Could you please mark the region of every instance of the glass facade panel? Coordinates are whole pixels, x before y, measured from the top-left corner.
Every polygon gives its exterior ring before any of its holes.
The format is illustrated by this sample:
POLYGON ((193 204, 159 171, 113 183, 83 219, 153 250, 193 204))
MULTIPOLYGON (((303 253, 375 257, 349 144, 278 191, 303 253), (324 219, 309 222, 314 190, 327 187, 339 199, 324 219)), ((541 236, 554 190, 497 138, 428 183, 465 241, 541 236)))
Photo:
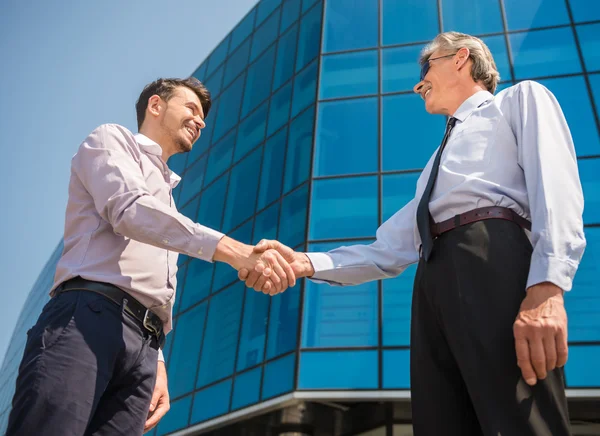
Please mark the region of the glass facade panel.
POLYGON ((251 47, 250 60, 251 62, 258 58, 259 55, 277 39, 279 28, 279 8, 277 12, 273 14, 261 25, 256 30, 253 36, 252 49, 251 47))
POLYGON ((269 308, 270 297, 252 289, 246 289, 246 293, 244 307, 244 315, 241 332, 237 362, 237 371, 242 371, 259 363, 263 360, 269 308))
POLYGON ((242 117, 244 117, 262 102, 269 97, 272 83, 274 59, 275 59, 275 47, 272 47, 253 64, 249 67, 242 107, 242 117))
POLYGON ((378 352, 374 350, 359 350, 355 351, 309 351, 301 352, 300 359, 298 389, 376 389, 378 385, 378 352))
POLYGON ((316 98, 316 90, 318 70, 318 64, 316 60, 308 66, 308 67, 298 74, 294 80, 293 99, 291 113, 291 118, 293 118, 304 109, 315 102, 316 98))
POLYGON ((282 209, 279 224, 279 230, 278 239, 287 246, 294 247, 304 242, 306 235, 306 226, 308 199, 308 186, 305 185, 286 196, 282 201, 282 209))
POLYGON ((270 239, 272 240, 277 239, 277 226, 279 217, 280 203, 276 203, 271 206, 256 216, 255 225, 252 243, 257 244, 262 239, 270 239))
POLYGON ((197 387, 201 387, 228 376, 232 374, 234 367, 239 328, 241 317, 241 310, 243 295, 245 287, 243 283, 235 285, 212 297, 209 303, 207 324, 204 339, 202 354, 197 377, 197 387))
POLYGON ((374 1, 354 0, 327 0, 325 3, 325 22, 324 31, 323 52, 332 52, 346 50, 376 47, 378 44, 378 21, 379 11, 378 2, 374 1))
POLYGON ((382 311, 383 321, 382 326, 383 330, 382 338, 384 346, 410 346, 410 327, 412 296, 413 284, 416 271, 416 265, 411 265, 401 274, 397 277, 382 281, 383 290, 382 299, 382 311))
MULTIPOLYGON (((213 281, 212 292, 214 293, 227 286, 235 282, 238 282, 237 271, 224 262, 215 263, 215 271, 213 281)), ((227 235, 230 237, 243 243, 249 243, 251 239, 252 234, 253 220, 250 220, 232 232, 227 235)))
POLYGON ((582 22, 596 20, 600 20, 600 2, 587 0, 569 0, 570 6, 573 14, 573 18, 575 22, 582 22))
POLYGON ((410 389, 410 379, 409 375, 410 371, 410 351, 408 350, 387 350, 383 351, 383 389, 410 389))
POLYGON ((383 175, 382 222, 387 221, 393 215, 401 209, 415 197, 416 184, 421 172, 408 173, 387 175, 383 175))
POLYGON ((170 410, 160 421, 157 428, 157 435, 161 436, 182 429, 187 425, 192 399, 192 395, 170 402, 170 410))
POLYGON ((510 41, 514 63, 514 68, 516 79, 543 77, 551 75, 556 75, 578 73, 582 70, 571 28, 561 28, 548 30, 510 34, 510 41))
POLYGON ((261 377, 262 368, 260 367, 236 376, 233 389, 232 410, 235 410, 255 403, 259 400, 261 377))
POLYGON ((182 173, 185 167, 188 155, 188 153, 179 153, 170 157, 167 163, 170 170, 179 175, 182 173))
MULTIPOLYGON (((259 26, 268 16, 270 20, 270 16, 273 12, 282 2, 282 0, 263 0, 258 3, 258 6, 256 20, 256 26, 259 26)), ((260 31, 257 29, 257 33, 260 31)))
POLYGON ((317 180, 313 182, 312 204, 309 235, 311 240, 338 238, 352 238, 374 236, 378 226, 378 179, 375 175, 366 177, 353 177, 349 178, 317 180))
POLYGON ((265 135, 268 110, 269 106, 267 101, 240 123, 234 156, 234 162, 236 162, 257 146, 263 142, 265 135))
POLYGON ((245 78, 245 74, 241 74, 223 94, 219 100, 219 110, 218 115, 215 120, 215 124, 214 128, 212 141, 215 142, 219 140, 226 133, 237 124, 239 119, 240 107, 240 103, 242 100, 242 95, 244 88, 245 78))
POLYGON ((579 388, 600 387, 600 374, 597 370, 597 366, 590 362, 600 362, 600 345, 594 345, 592 346, 571 346, 569 350, 569 355, 567 364, 565 367, 565 377, 567 385, 572 388, 579 388))
POLYGON ((294 353, 273 361, 265 365, 262 395, 262 400, 264 400, 289 392, 293 389, 294 381, 294 375, 296 359, 296 354, 294 353))
POLYGON ((478 0, 476 3, 471 0, 442 0, 443 27, 443 31, 456 31, 473 35, 485 34, 499 32, 503 32, 500 4, 499 0, 478 0))
POLYGON ((512 77, 510 69, 510 62, 506 43, 506 39, 504 35, 499 35, 482 38, 483 42, 488 46, 496 64, 497 69, 500 75, 500 80, 512 80, 512 77))
POLYGON ((319 5, 310 10, 307 14, 302 17, 300 25, 300 30, 296 63, 296 72, 300 71, 318 55, 320 51, 321 30, 322 18, 322 14, 321 1, 319 5))
POLYGON ((600 71, 600 22, 599 24, 581 25, 577 27, 577 32, 587 72, 600 71))
POLYGON ((317 126, 318 130, 316 140, 313 176, 325 176, 374 172, 378 171, 378 98, 369 98, 321 103, 319 107, 317 126))
POLYGON ((202 193, 201 202, 196 220, 199 223, 205 226, 219 230, 222 228, 222 220, 226 196, 227 187, 229 178, 229 172, 223 176, 219 178, 202 193))
POLYGON ((569 24, 569 18, 565 0, 529 0, 525 2, 518 0, 503 0, 507 19, 508 30, 514 30, 563 25, 569 24))
POLYGON ((232 161, 233 150, 235 146, 236 131, 234 130, 211 148, 208 156, 208 160, 205 177, 205 184, 208 185, 227 170, 228 170, 231 165, 232 161))
POLYGON ((227 62, 224 73, 224 79, 223 86, 225 87, 231 83, 248 65, 250 49, 250 38, 248 38, 231 56, 227 62))
POLYGON ((319 99, 325 99, 343 97, 349 97, 361 95, 376 94, 378 90, 378 51, 374 50, 354 53, 330 55, 322 57, 319 99))
POLYGON ((299 25, 297 24, 291 28, 279 39, 277 47, 277 56, 273 80, 272 89, 275 90, 288 81, 292 76, 294 72, 294 68, 296 57, 296 51, 298 40, 298 31, 299 25))
POLYGON ((439 32, 438 0, 382 0, 382 41, 383 45, 401 44, 417 41, 428 41, 434 38, 439 32))
POLYGON ((283 129, 267 140, 264 149, 263 161, 260 179, 260 186, 258 194, 258 200, 257 209, 260 210, 280 197, 281 193, 285 154, 287 139, 287 128, 283 129))
POLYGON ((589 75, 589 80, 590 82, 594 100, 595 104, 597 108, 600 108, 600 74, 589 75))
POLYGON ((307 180, 310 173, 310 169, 311 151, 313 143, 314 117, 314 106, 301 114, 291 122, 287 149, 283 183, 284 193, 288 192, 307 180))
POLYGON ((420 96, 413 94, 409 95, 398 95, 382 97, 382 171, 418 169, 424 168, 429 159, 440 144, 443 138, 445 121, 443 117, 430 115, 425 110, 424 103, 420 96), (406 126, 412 127, 408 130, 406 126))
POLYGON ((207 76, 210 76, 212 72, 216 70, 225 60, 229 49, 230 35, 227 35, 221 42, 213 51, 208 59, 207 72, 206 71, 207 76))
POLYGON ((222 89, 224 74, 225 69, 223 64, 210 76, 206 79, 205 84, 211 93, 212 96, 215 97, 221 93, 222 89))
POLYGON ((182 181, 183 182, 182 191, 180 195, 179 202, 180 204, 184 205, 193 197, 200 192, 203 183, 206 164, 206 157, 204 157, 195 163, 186 171, 185 176, 182 181))
POLYGON ((269 319, 267 348, 266 359, 270 359, 294 350, 297 346, 297 339, 300 297, 300 290, 305 279, 299 279, 294 287, 287 290, 283 293, 277 295, 271 299, 271 303, 269 319))
POLYGON ((181 302, 180 311, 185 310, 191 306, 207 297, 210 292, 214 267, 214 263, 210 263, 196 258, 192 258, 189 263, 187 269, 187 274, 184 291, 180 298, 181 302))
POLYGON ((301 0, 284 0, 282 7, 282 14, 280 26, 280 33, 282 33, 288 29, 290 25, 294 23, 299 17, 301 9, 301 0))
POLYGON ((422 45, 383 49, 382 54, 382 92, 410 91, 419 82, 420 68, 418 61, 420 53, 423 47, 422 45))
POLYGON ((229 379, 209 387, 195 394, 193 400, 191 424, 193 424, 213 418, 228 412, 232 385, 232 380, 229 379))
POLYGON ((194 390, 195 382, 195 376, 202 343, 201 339, 203 336, 207 305, 204 303, 181 315, 178 319, 177 323, 178 329, 175 334, 172 352, 168 360, 168 370, 169 392, 170 396, 175 398, 194 390))
POLYGON ((256 7, 251 10, 233 30, 231 34, 230 52, 234 52, 232 51, 239 46, 242 41, 246 40, 247 37, 250 36, 254 28, 254 24, 256 13, 256 7))
POLYGON ((271 98, 268 120, 268 129, 267 136, 271 135, 282 127, 289 119, 292 94, 292 82, 289 82, 288 84, 277 91, 271 98))

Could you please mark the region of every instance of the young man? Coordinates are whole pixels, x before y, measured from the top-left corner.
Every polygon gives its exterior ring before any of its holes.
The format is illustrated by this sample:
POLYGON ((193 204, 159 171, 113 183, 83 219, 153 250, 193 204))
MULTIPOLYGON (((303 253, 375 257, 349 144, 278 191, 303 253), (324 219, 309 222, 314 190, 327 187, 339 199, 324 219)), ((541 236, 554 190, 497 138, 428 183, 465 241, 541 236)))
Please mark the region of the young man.
POLYGON ((169 408, 166 370, 161 350, 165 335, 171 330, 171 315, 175 295, 178 252, 210 262, 222 261, 237 269, 258 267, 269 281, 267 292, 280 292, 295 284, 294 272, 277 251, 263 254, 253 253, 252 248, 191 220, 177 212, 171 192, 181 179, 166 166, 169 156, 189 152, 200 135, 211 105, 210 93, 198 80, 160 79, 145 87, 136 105, 139 133, 135 135, 120 125, 102 125, 92 132, 81 145, 72 162, 64 237, 64 251, 58 263, 51 299, 30 331, 19 371, 7 435, 81 436, 86 435, 139 435, 155 426, 169 408))
MULTIPOLYGON (((567 361, 567 320, 563 299, 563 291, 569 291, 586 244, 582 216, 584 203, 573 142, 565 119, 556 99, 544 86, 527 80, 494 95, 499 76, 490 51, 480 39, 453 31, 439 35, 422 52, 420 81, 413 90, 422 96, 427 112, 449 117, 444 138, 418 180, 414 199, 378 228, 374 244, 343 247, 324 253, 296 253, 275 241, 261 241, 254 250, 258 253, 267 248, 277 248, 291 264, 298 277, 308 276, 314 281, 344 286, 397 276, 411 264, 419 262, 414 285, 411 325, 411 388, 415 436, 460 435, 570 435, 562 367, 567 361)), ((249 286, 261 291, 266 279, 242 269, 238 275, 249 286)))

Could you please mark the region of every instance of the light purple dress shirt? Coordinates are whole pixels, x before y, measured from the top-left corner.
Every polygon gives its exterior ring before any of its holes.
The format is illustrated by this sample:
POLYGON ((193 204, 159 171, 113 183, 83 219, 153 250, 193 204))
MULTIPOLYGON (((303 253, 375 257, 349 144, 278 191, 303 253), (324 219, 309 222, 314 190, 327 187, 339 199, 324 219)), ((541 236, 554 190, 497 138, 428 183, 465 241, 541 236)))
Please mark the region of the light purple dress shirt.
POLYGON ((223 234, 194 222, 177 211, 171 192, 181 179, 170 170, 162 158, 162 148, 143 134, 133 134, 123 126, 108 124, 96 128, 83 142, 72 160, 64 235, 64 251, 58 263, 52 292, 63 281, 79 276, 85 279, 110 283, 122 289, 159 316, 164 323, 165 335, 172 329, 172 310, 175 297, 178 252, 211 262, 217 245, 223 234))

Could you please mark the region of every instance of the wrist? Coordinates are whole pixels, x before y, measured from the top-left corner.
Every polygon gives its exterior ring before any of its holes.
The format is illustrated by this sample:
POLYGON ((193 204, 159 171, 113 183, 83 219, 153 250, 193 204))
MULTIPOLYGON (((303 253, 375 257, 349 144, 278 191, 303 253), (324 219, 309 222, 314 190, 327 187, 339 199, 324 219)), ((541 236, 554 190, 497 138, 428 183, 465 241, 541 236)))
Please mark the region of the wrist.
POLYGON ((313 265, 308 256, 304 253, 296 253, 297 260, 300 266, 300 270, 297 276, 302 277, 312 277, 315 273, 313 265))
POLYGON ((244 244, 229 237, 224 236, 217 245, 213 259, 219 262, 223 262, 228 264, 237 270, 243 267, 246 259, 252 254, 252 247, 246 244, 244 244))
POLYGON ((543 282, 529 287, 527 290, 528 295, 533 294, 537 296, 542 296, 549 297, 557 296, 563 297, 564 293, 563 289, 553 283, 549 282, 543 282))

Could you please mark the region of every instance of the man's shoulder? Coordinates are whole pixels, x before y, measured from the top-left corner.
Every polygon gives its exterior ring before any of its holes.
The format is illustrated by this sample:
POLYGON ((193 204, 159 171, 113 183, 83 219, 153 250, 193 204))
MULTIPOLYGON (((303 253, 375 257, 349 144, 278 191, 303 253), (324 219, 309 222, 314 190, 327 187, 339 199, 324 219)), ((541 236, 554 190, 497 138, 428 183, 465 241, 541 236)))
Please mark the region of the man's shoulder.
POLYGON ((133 133, 128 129, 120 124, 112 123, 104 123, 95 128, 92 132, 92 134, 96 133, 98 134, 121 135, 133 138, 135 137, 133 133))
POLYGON ((499 92, 496 97, 500 99, 508 98, 512 98, 533 93, 533 94, 541 92, 550 92, 547 87, 540 83, 532 80, 525 80, 506 88, 499 92))

